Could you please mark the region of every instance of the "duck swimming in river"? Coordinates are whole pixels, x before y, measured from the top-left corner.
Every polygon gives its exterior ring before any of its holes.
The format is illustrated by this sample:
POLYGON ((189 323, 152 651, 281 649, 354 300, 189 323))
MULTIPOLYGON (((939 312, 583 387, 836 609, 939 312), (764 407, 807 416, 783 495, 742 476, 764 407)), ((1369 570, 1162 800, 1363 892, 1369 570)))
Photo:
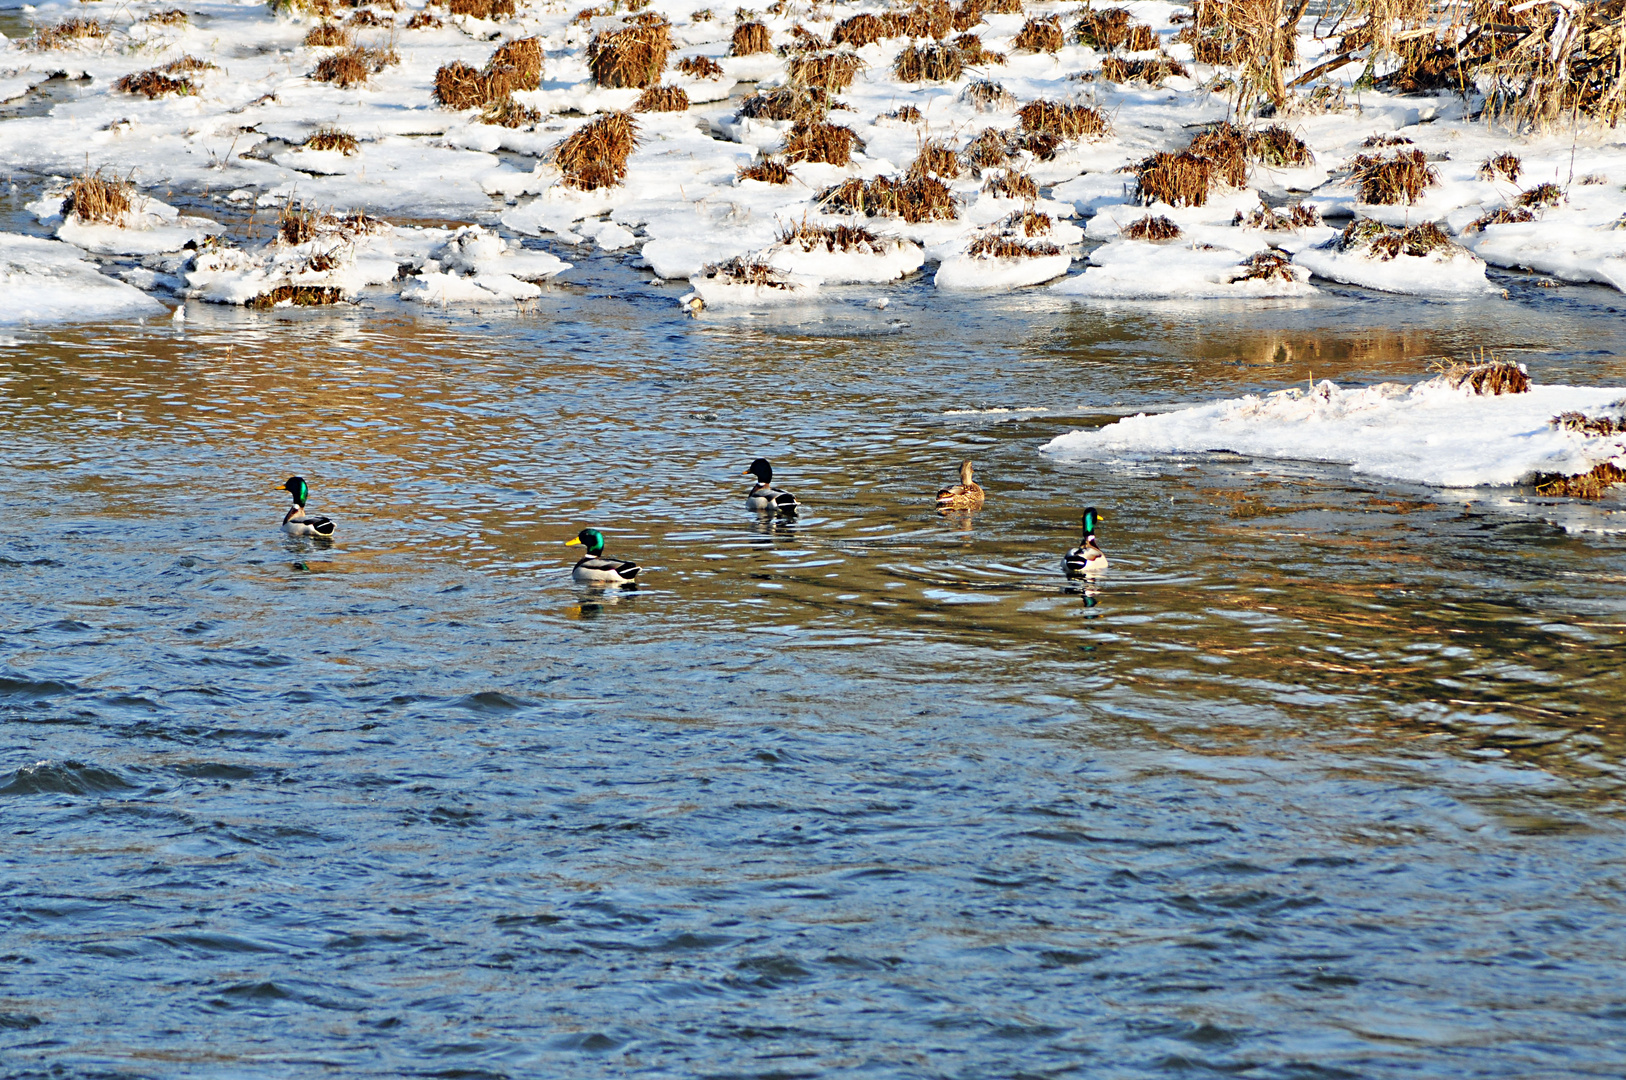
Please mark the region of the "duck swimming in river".
POLYGON ((776 489, 772 485, 772 467, 767 460, 758 457, 741 475, 753 475, 758 481, 748 494, 747 503, 748 509, 759 512, 773 512, 786 515, 794 515, 800 505, 795 496, 788 492, 776 489))
POLYGON ((605 539, 602 533, 595 529, 584 529, 574 538, 566 542, 567 546, 582 545, 587 551, 574 565, 571 576, 577 583, 603 585, 632 583, 641 568, 635 563, 628 561, 620 561, 602 557, 605 539))
POLYGON ((937 508, 940 512, 960 510, 974 510, 983 507, 985 494, 982 488, 973 481, 973 462, 967 461, 961 463, 959 470, 960 484, 940 489, 937 495, 937 508))
POLYGON ((290 493, 294 502, 283 518, 282 531, 291 536, 330 538, 335 531, 335 522, 324 516, 307 517, 303 511, 308 497, 308 485, 302 477, 292 476, 280 487, 290 493))
POLYGON ((1102 520, 1094 507, 1087 507, 1084 512, 1082 520, 1083 542, 1076 548, 1067 553, 1063 561, 1064 572, 1069 578, 1091 575, 1108 569, 1109 562, 1104 552, 1099 546, 1094 534, 1097 523, 1102 520))

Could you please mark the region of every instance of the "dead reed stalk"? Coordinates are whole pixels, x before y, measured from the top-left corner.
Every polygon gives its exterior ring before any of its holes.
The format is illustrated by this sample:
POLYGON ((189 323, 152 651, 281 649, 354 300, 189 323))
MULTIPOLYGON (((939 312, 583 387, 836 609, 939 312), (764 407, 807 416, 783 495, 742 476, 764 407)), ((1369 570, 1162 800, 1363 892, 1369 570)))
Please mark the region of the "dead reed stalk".
POLYGON ((1136 168, 1136 198, 1143 204, 1162 202, 1171 206, 1201 206, 1206 204, 1211 184, 1214 164, 1210 158, 1187 150, 1175 153, 1161 152, 1144 159, 1136 168))
POLYGON ((745 56, 772 52, 771 33, 765 25, 759 22, 745 22, 737 25, 733 31, 729 55, 735 56, 745 56))
POLYGON ((131 211, 134 184, 128 180, 106 179, 99 168, 95 173, 83 173, 71 182, 62 213, 64 218, 73 217, 81 221, 118 224, 124 215, 131 211))

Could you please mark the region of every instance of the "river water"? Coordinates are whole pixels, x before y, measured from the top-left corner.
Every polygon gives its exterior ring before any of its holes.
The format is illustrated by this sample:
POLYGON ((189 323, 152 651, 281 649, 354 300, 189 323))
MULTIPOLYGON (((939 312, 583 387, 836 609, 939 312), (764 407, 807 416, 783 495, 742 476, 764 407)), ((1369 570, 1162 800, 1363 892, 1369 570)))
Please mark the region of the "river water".
POLYGON ((675 1076, 1146 1077, 1619 1076, 1626 1067, 1626 940, 1621 839, 1626 553, 1615 511, 1494 490, 1440 491, 1351 476, 1347 469, 1216 454, 1132 465, 1061 465, 1036 452, 1054 434, 1123 414, 1327 377, 1348 383, 1424 377, 1426 361, 1488 347, 1529 362, 1538 381, 1626 386, 1626 335, 1610 292, 1504 278, 1511 300, 1428 305, 1346 291, 1294 304, 1073 306, 1031 295, 947 305, 923 284, 876 311, 862 295, 775 317, 682 316, 676 296, 611 260, 574 257, 582 269, 520 313, 446 314, 390 305, 256 315, 191 306, 188 322, 13 331, 0 349, 0 448, 9 490, 0 557, 0 1064, 5 1076, 675 1076), (572 584, 564 540, 590 524, 646 568, 637 591, 600 593, 572 584), (1113 570, 1091 591, 1067 587, 1057 571, 1085 503, 1100 506, 1113 570), (744 466, 759 455, 808 507, 796 524, 769 524, 744 511, 744 466), (310 479, 312 509, 340 522, 331 546, 279 534, 290 473, 310 479), (937 518, 931 496, 969 456, 990 495, 974 518, 937 518))

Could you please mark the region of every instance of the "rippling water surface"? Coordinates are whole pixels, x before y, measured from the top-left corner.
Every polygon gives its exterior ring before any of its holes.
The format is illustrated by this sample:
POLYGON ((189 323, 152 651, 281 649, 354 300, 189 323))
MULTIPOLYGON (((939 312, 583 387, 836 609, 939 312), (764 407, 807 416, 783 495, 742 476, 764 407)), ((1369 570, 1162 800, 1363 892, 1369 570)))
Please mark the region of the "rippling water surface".
POLYGON ((1419 378, 1426 360, 1488 346, 1528 360, 1540 380, 1626 386, 1626 333, 1604 290, 1542 291, 1510 278, 1511 302, 1430 306, 1342 293, 1300 306, 1080 308, 1025 296, 947 311, 923 289, 878 312, 855 301, 773 319, 678 316, 673 291, 591 259, 578 278, 519 315, 463 316, 381 309, 256 316, 193 308, 188 324, 16 331, 0 350, 0 441, 8 487, 0 575, 0 1067, 9 1076, 1092 1076, 1617 1076, 1626 1068, 1621 788, 1626 560, 1615 511, 1488 491, 1414 489, 1326 467, 1217 455, 1135 465, 1060 466, 1035 452, 1052 435, 1127 412, 1317 379, 1419 378), (636 592, 603 594, 572 585, 563 541, 588 524, 647 569, 636 592), (1113 571, 1086 594, 1056 572, 1086 502, 1102 507, 1113 571), (745 513, 743 466, 761 454, 809 508, 793 526, 745 513), (340 530, 332 546, 281 537, 282 479, 297 471, 340 530), (971 456, 990 499, 974 518, 938 519, 930 496, 971 456))

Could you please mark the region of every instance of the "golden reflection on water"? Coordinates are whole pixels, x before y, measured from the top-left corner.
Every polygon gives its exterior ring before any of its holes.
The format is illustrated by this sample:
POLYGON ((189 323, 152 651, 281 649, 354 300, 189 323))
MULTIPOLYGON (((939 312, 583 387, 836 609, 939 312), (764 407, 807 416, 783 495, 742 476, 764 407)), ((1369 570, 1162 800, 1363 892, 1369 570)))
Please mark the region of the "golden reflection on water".
POLYGON ((1039 684, 1080 706, 1181 717, 1153 730, 1199 754, 1291 753, 1281 727, 1327 747, 1446 739, 1463 752, 1496 755, 1578 779, 1596 798, 1618 790, 1626 727, 1616 653, 1624 640, 1619 552, 1485 507, 1485 493, 1431 493, 1353 482, 1335 470, 1260 464, 1230 456, 1132 471, 1060 466, 1034 451, 1105 398, 1128 400, 1152 377, 1166 396, 1213 397, 1256 377, 1247 367, 1272 363, 1289 379, 1349 371, 1415 378, 1420 357, 1453 353, 1457 330, 1268 331, 1176 327, 1164 340, 1178 356, 1153 370, 1124 363, 1130 332, 1064 315, 1016 346, 1017 360, 995 372, 976 359, 931 379, 920 339, 766 338, 704 326, 674 359, 658 328, 613 310, 607 318, 630 345, 610 354, 544 328, 459 324, 388 314, 287 324, 243 318, 176 332, 64 330, 0 354, 7 452, 56 517, 113 522, 181 515, 228 542, 287 546, 288 559, 239 572, 269 585, 287 568, 389 580, 447 562, 507 582, 511 600, 574 622, 632 620, 646 638, 720 628, 766 631, 816 664, 820 649, 884 646, 891 676, 986 694, 1030 695, 1039 684), (636 594, 585 592, 569 584, 566 539, 587 523, 606 531, 610 553, 645 565, 636 594), (282 498, 268 489, 295 472, 311 481, 311 510, 340 520, 338 542, 322 548, 278 537, 282 498), (1059 567, 1086 501, 1110 508, 1102 537, 1114 569, 1089 586, 1063 581, 1059 567), (759 452, 775 460, 776 480, 808 505, 798 521, 759 519, 745 511, 740 468, 759 452), (977 513, 936 515, 934 492, 962 458, 974 460, 989 503, 977 513), (1257 725, 1234 722, 1237 707, 1255 709, 1275 741, 1263 752, 1257 725), (944 414, 994 406, 1029 409, 987 421, 944 414))

